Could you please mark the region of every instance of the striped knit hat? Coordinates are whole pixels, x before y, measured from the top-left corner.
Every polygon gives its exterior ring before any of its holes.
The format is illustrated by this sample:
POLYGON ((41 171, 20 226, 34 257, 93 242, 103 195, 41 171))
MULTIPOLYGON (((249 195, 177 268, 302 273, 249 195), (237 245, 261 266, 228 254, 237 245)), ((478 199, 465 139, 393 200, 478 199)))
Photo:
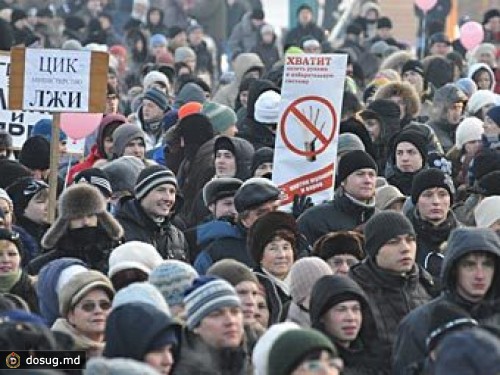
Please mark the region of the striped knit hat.
POLYGON ((194 280, 190 289, 185 292, 184 301, 187 314, 187 327, 191 330, 198 326, 201 321, 207 316, 217 310, 226 307, 241 307, 241 302, 233 286, 226 281, 215 277, 206 276, 202 276, 194 280))
POLYGON ((173 172, 167 168, 163 166, 159 165, 154 165, 146 168, 141 171, 137 179, 135 187, 135 195, 137 200, 141 200, 147 195, 154 189, 159 186, 163 184, 173 184, 176 188, 178 187, 176 178, 173 172))

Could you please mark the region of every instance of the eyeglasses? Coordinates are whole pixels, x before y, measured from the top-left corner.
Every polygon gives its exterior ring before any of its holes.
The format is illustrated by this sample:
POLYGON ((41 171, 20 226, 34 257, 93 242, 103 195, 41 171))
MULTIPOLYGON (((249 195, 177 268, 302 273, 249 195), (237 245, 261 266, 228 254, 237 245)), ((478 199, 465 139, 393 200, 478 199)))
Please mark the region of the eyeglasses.
POLYGON ((80 305, 81 309, 86 312, 93 312, 96 308, 98 305, 101 310, 106 311, 110 309, 111 307, 111 302, 108 300, 101 300, 97 301, 86 301, 80 305))
POLYGON ((341 267, 344 264, 348 264, 346 265, 350 268, 359 263, 359 260, 350 258, 346 259, 338 258, 329 258, 327 262, 328 264, 337 268, 341 267))
POLYGON ((308 360, 303 362, 300 366, 303 370, 314 373, 318 373, 323 370, 337 369, 338 371, 342 371, 344 366, 342 359, 338 358, 333 358, 328 360, 319 360, 321 359, 313 360, 308 360))

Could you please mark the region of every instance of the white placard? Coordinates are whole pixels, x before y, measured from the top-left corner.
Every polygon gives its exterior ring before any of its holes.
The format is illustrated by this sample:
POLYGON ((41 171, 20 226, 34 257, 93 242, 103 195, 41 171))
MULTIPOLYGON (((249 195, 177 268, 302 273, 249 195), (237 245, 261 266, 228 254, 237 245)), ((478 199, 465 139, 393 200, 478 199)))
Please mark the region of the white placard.
POLYGON ((315 204, 325 200, 332 199, 333 193, 335 165, 342 103, 347 62, 347 54, 299 54, 286 56, 282 90, 281 113, 277 129, 273 169, 273 180, 284 193, 282 204, 287 205, 292 202, 294 195, 308 194, 315 204))
POLYGON ((89 112, 89 100, 91 57, 91 51, 77 51, 50 49, 36 49, 28 48, 25 52, 25 69, 24 76, 23 109, 54 112, 89 112))
MULTIPOLYGON (((12 111, 8 109, 9 82, 10 62, 10 56, 0 54, 0 129, 7 131, 12 137, 14 149, 20 149, 31 133, 34 125, 41 119, 52 119, 52 115, 48 112, 28 111, 12 111)), ((68 137, 68 152, 82 154, 84 147, 84 140, 76 141, 68 137)))

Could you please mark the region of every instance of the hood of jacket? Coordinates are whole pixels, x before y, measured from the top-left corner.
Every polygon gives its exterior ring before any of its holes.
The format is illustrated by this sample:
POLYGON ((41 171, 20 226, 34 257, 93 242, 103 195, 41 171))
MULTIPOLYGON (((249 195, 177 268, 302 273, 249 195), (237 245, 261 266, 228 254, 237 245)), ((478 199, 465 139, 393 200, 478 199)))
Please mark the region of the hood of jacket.
POLYGON ((121 357, 134 359, 142 362, 149 349, 151 343, 161 335, 173 330, 179 341, 180 329, 180 325, 166 314, 154 306, 143 303, 133 302, 114 308, 107 318, 105 334, 106 339, 106 343, 103 356, 109 358, 121 357), (147 322, 147 324, 136 324, 139 322, 147 322))
POLYGON ((444 289, 450 293, 456 294, 456 268, 460 259, 469 254, 480 251, 494 255, 496 259, 494 279, 488 293, 487 298, 500 298, 500 292, 500 258, 500 239, 496 233, 492 230, 483 228, 456 228, 451 234, 448 242, 446 255, 444 258, 441 273, 441 277, 444 289))
POLYGON ((254 153, 254 148, 252 144, 246 140, 241 138, 235 137, 225 137, 230 140, 233 145, 235 154, 236 164, 236 173, 234 177, 244 181, 250 177, 251 167, 253 157, 254 153))
POLYGON ((343 295, 350 295, 349 299, 355 299, 360 302, 362 310, 362 326, 358 337, 372 340, 377 337, 377 331, 372 311, 369 305, 367 297, 359 285, 353 280, 346 276, 325 276, 317 281, 311 293, 310 307, 311 327, 321 331, 326 334, 326 331, 321 319, 328 309, 341 302, 334 303, 340 298, 344 302, 343 295))
POLYGON ((491 82, 489 90, 493 90, 494 89, 496 84, 495 75, 491 67, 488 65, 484 63, 475 63, 469 67, 468 73, 467 77, 471 79, 474 75, 476 73, 481 69, 483 69, 487 71, 490 77, 491 82))
POLYGON ((239 229, 239 227, 234 225, 227 221, 221 220, 213 220, 206 223, 202 224, 197 227, 197 243, 199 246, 203 246, 215 240, 222 238, 232 238, 243 239, 244 235, 239 229))
POLYGON ((263 72, 264 66, 259 56, 255 53, 240 53, 236 58, 233 65, 236 79, 235 82, 238 86, 246 73, 254 68, 258 68, 263 72))
POLYGON ((127 122, 127 119, 123 115, 119 114, 108 114, 103 117, 100 123, 98 130, 98 134, 96 140, 97 149, 99 153, 103 158, 107 159, 107 157, 104 148, 104 141, 103 136, 106 128, 113 124, 122 124, 127 122))

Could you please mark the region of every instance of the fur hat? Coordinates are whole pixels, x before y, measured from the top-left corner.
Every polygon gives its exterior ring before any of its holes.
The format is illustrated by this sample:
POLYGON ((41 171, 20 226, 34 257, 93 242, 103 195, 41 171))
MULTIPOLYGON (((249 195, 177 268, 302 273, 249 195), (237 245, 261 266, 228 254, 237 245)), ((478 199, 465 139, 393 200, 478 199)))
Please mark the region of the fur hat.
POLYGON ((402 98, 405 104, 406 111, 406 115, 412 117, 417 116, 420 111, 421 106, 420 99, 416 90, 410 83, 404 82, 390 82, 380 87, 376 92, 374 96, 374 100, 385 99, 390 99, 391 97, 398 96, 402 98))
POLYGON ((314 244, 313 255, 317 256, 326 261, 336 255, 348 254, 352 255, 361 261, 365 256, 364 249, 364 238, 362 234, 354 231, 340 231, 328 233, 319 238, 314 244))
POLYGON ((96 215, 100 224, 112 239, 117 240, 124 236, 123 229, 117 220, 110 214, 106 210, 106 202, 101 192, 94 186, 87 184, 77 184, 69 187, 63 192, 58 201, 58 211, 59 215, 56 220, 51 226, 42 238, 41 243, 43 248, 48 249, 54 248, 57 243, 69 227, 69 222, 71 219, 80 218, 91 215, 96 215))
POLYGON ((242 181, 236 178, 226 177, 219 178, 213 179, 204 185, 202 193, 204 202, 207 207, 211 204, 221 199, 234 196, 243 183, 242 181))
POLYGON ((256 264, 260 264, 263 256, 265 246, 273 240, 277 231, 283 230, 289 232, 293 239, 291 244, 295 252, 297 248, 297 243, 299 236, 298 228, 295 218, 290 214, 278 211, 273 211, 262 216, 249 228, 247 239, 247 247, 252 257, 256 264))
POLYGON ((235 207, 238 213, 242 213, 247 210, 254 208, 264 203, 271 201, 278 200, 280 195, 280 190, 273 182, 265 178, 253 177, 244 182, 237 192, 236 192, 234 201, 235 207))

